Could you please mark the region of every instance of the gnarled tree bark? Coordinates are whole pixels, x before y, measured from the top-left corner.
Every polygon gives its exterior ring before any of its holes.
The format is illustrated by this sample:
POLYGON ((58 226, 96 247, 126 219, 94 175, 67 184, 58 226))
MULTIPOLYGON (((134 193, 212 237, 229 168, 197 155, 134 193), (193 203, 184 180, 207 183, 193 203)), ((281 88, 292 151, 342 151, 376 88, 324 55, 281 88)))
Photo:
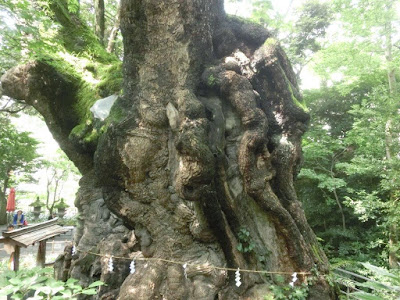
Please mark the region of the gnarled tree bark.
POLYGON ((301 107, 301 98, 293 71, 283 51, 264 29, 225 15, 222 0, 194 0, 142 1, 122 0, 121 5, 121 28, 124 40, 124 96, 115 104, 128 113, 123 119, 113 122, 100 138, 95 152, 85 151, 68 142, 68 133, 77 123, 71 108, 76 100, 62 77, 56 76, 48 66, 36 62, 14 68, 2 78, 4 92, 13 98, 24 99, 40 111, 62 148, 83 173, 76 202, 82 219, 75 242, 80 252, 66 260, 59 260, 61 279, 72 275, 86 285, 98 278, 109 284, 100 291, 100 299, 263 299, 274 279, 257 273, 242 273, 242 284, 238 289, 234 283, 234 273, 213 268, 222 267, 285 272, 318 272, 310 289, 310 299, 330 299, 334 297, 325 277, 328 271, 328 263, 308 225, 292 184, 301 164, 301 137, 306 128, 308 116, 301 107), (136 262, 136 274, 129 274, 129 260, 114 259, 115 273, 107 271, 107 255, 130 258, 139 257, 165 259, 188 263, 187 278, 181 265, 162 261, 136 262), (45 82, 52 77, 52 90, 37 84, 40 79, 45 82), (64 111, 69 111, 68 118, 57 108, 61 98, 64 111), (59 99, 52 92, 65 88, 59 99), (238 232, 246 232, 250 238, 244 240, 238 232))

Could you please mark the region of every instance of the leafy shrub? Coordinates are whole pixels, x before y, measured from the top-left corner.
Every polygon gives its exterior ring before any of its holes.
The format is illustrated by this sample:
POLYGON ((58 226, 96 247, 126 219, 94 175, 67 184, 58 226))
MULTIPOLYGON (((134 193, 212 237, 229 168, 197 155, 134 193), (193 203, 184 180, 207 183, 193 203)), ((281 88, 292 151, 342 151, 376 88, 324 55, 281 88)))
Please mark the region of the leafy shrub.
POLYGON ((241 253, 246 253, 250 252, 254 249, 255 245, 252 241, 250 236, 250 232, 246 229, 245 228, 241 228, 238 234, 239 242, 237 246, 238 251, 243 252, 241 253))
POLYGON ((276 274, 275 279, 276 285, 271 285, 270 287, 271 293, 263 299, 268 300, 288 300, 286 299, 295 300, 306 300, 308 296, 309 289, 308 284, 304 283, 300 285, 294 285, 294 281, 298 280, 293 278, 291 284, 286 283, 284 277, 276 274))
POLYGON ((340 286, 345 287, 341 292, 345 295, 340 298, 342 299, 377 300, 396 300, 400 299, 400 275, 399 270, 391 270, 389 271, 381 267, 378 267, 368 263, 362 263, 365 269, 358 268, 355 272, 349 272, 347 269, 345 270, 338 269, 334 271, 335 277, 335 282, 340 286), (364 275, 356 274, 358 273, 362 273, 364 275))
POLYGON ((11 299, 24 299, 35 300, 50 299, 54 300, 69 299, 77 299, 77 295, 83 294, 86 295, 93 295, 97 294, 97 287, 105 284, 100 281, 95 281, 86 288, 84 288, 77 284, 78 280, 71 278, 65 282, 56 280, 52 277, 53 269, 51 268, 34 268, 32 269, 23 269, 16 272, 12 271, 5 271, 0 277, 0 296, 4 296, 11 295, 11 299))
POLYGON ((389 271, 383 268, 372 265, 368 263, 363 263, 364 267, 371 271, 376 281, 369 281, 355 284, 362 290, 350 294, 353 298, 363 300, 394 300, 400 299, 400 272, 393 270, 389 272, 389 271))
POLYGON ((302 286, 297 286, 293 287, 289 285, 282 285, 284 286, 276 285, 272 285, 270 288, 273 295, 272 298, 269 296, 266 297, 265 300, 288 300, 286 299, 295 300, 306 300, 308 295, 308 286, 305 284, 300 285, 302 286))
POLYGON ((63 217, 65 218, 58 220, 58 224, 64 226, 77 226, 78 218, 78 214, 73 214, 75 215, 67 215, 63 217))

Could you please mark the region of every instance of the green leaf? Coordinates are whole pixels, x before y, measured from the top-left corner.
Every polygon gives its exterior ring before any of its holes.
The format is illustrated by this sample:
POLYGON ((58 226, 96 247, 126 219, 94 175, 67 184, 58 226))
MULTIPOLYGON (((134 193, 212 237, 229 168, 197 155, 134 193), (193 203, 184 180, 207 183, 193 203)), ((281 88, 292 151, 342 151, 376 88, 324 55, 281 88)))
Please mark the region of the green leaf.
POLYGON ((356 282, 356 285, 361 287, 365 287, 370 289, 377 290, 377 291, 384 290, 392 291, 395 290, 391 287, 378 282, 373 282, 370 281, 366 282, 361 282, 363 283, 356 282))
POLYGON ((67 289, 68 290, 61 291, 61 293, 64 297, 68 297, 68 298, 72 296, 72 291, 67 289))
POLYGON ((386 270, 386 269, 379 267, 373 265, 368 263, 362 263, 362 265, 366 268, 379 275, 388 277, 397 280, 395 281, 399 281, 400 279, 400 277, 393 274, 386 270))
POLYGON ((88 286, 88 288, 92 288, 100 286, 105 285, 105 283, 101 281, 96 281, 92 283, 88 286))
POLYGON ((54 289, 52 288, 56 288, 63 287, 64 286, 64 282, 55 280, 56 279, 50 278, 46 281, 46 285, 51 288, 54 289))
POLYGON ((11 299, 23 299, 23 296, 19 294, 15 294, 11 296, 11 299))
POLYGON ((22 284, 22 280, 19 278, 11 278, 9 281, 10 283, 14 285, 18 285, 22 284))
POLYGON ((82 291, 82 287, 80 286, 75 286, 73 290, 73 293, 76 294, 82 291))
POLYGON ((97 294, 97 293, 96 289, 92 288, 93 289, 88 289, 82 290, 82 292, 80 293, 87 295, 93 295, 97 294))
POLYGON ((65 284, 68 287, 72 289, 76 288, 76 287, 80 285, 77 284, 78 280, 73 278, 69 278, 65 284))
POLYGON ((355 292, 350 294, 356 298, 356 299, 365 300, 385 300, 385 299, 375 295, 363 292, 355 292))
POLYGON ((66 282, 67 284, 74 283, 78 282, 78 280, 74 278, 69 278, 66 282))

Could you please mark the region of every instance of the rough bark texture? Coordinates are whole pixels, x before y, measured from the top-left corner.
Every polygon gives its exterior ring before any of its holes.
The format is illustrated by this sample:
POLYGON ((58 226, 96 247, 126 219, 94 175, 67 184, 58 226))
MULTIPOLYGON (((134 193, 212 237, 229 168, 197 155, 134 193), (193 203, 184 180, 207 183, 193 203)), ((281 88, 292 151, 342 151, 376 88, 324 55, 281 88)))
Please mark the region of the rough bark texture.
POLYGON ((310 290, 310 299, 329 299, 334 298, 324 276, 328 270, 328 263, 308 225, 294 189, 293 182, 301 162, 301 138, 309 118, 303 110, 295 76, 284 52, 263 28, 224 15, 222 0, 193 0, 143 1, 122 0, 121 5, 121 28, 124 39, 124 96, 115 104, 127 113, 125 117, 112 123, 100 138, 95 153, 79 153, 79 147, 68 142, 68 133, 77 122, 67 111, 74 102, 73 94, 69 99, 67 83, 43 64, 33 63, 10 70, 1 80, 5 93, 14 98, 23 99, 35 106, 44 116, 51 130, 63 149, 83 173, 76 202, 80 215, 80 226, 75 241, 79 250, 97 253, 101 256, 79 252, 72 258, 68 253, 57 262, 59 278, 77 277, 84 285, 101 278, 109 285, 100 289, 99 299, 263 299, 273 278, 254 273, 242 273, 242 284, 238 289, 234 283, 234 272, 219 271, 212 266, 273 271, 319 271, 310 290), (129 260, 114 259, 115 272, 108 272, 106 255, 128 258, 136 257, 168 259, 202 266, 187 267, 187 279, 181 265, 159 261, 137 261, 136 274, 129 274, 129 260), (239 243, 245 247, 251 244, 255 248, 245 253, 238 250, 239 243), (239 231, 250 233, 248 241, 240 237, 239 231), (46 85, 52 87, 48 94, 46 85))

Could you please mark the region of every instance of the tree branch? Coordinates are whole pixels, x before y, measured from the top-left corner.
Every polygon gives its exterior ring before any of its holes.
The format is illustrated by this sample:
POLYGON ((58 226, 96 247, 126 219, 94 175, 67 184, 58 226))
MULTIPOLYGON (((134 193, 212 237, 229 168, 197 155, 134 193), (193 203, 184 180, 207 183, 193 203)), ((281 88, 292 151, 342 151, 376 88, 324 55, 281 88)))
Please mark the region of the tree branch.
POLYGON ((11 114, 15 114, 22 111, 23 110, 27 107, 28 107, 28 105, 24 105, 22 108, 13 110, 12 109, 2 108, 1 107, 0 112, 8 113, 11 114))

